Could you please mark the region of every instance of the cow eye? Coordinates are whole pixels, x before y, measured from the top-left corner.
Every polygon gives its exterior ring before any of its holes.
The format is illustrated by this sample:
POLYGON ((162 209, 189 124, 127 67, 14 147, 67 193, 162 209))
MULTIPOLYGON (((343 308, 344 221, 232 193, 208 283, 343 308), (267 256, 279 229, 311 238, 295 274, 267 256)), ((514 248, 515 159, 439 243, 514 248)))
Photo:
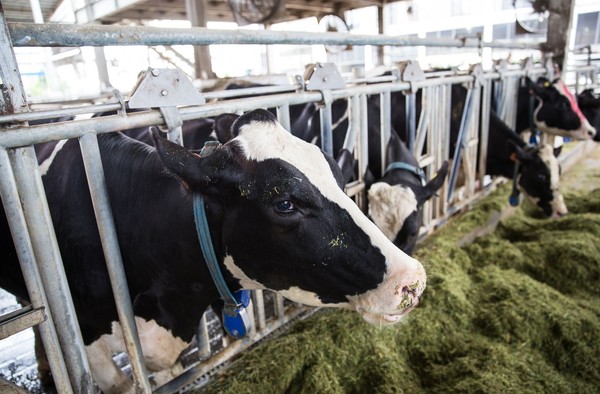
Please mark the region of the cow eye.
POLYGON ((288 200, 283 200, 276 203, 276 208, 279 212, 283 213, 287 213, 292 212, 296 209, 296 207, 293 202, 292 202, 288 200))

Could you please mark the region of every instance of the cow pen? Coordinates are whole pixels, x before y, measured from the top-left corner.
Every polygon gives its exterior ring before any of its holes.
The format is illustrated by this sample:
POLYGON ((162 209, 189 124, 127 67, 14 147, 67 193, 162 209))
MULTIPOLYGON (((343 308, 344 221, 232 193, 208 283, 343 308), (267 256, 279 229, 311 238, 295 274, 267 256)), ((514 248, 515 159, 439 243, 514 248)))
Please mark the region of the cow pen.
MULTIPOLYGON (((504 179, 489 180, 485 175, 485 153, 487 149, 487 124, 478 119, 487 119, 494 101, 499 116, 513 127, 516 121, 516 96, 523 77, 552 76, 551 60, 542 65, 529 62, 517 68, 501 65, 489 72, 476 65, 466 72, 426 72, 415 61, 398 64, 391 76, 343 78, 332 64, 310 64, 304 76, 298 76, 294 84, 265 88, 249 88, 228 92, 201 92, 202 102, 191 104, 176 90, 168 92, 168 100, 142 105, 153 109, 141 112, 125 113, 131 98, 119 95, 90 104, 29 111, 13 49, 18 46, 83 46, 176 44, 197 45, 240 43, 249 44, 418 46, 473 47, 493 47, 538 50, 537 46, 520 43, 485 43, 478 40, 443 40, 336 34, 292 34, 284 32, 264 31, 238 33, 197 28, 181 29, 130 27, 15 24, 6 23, 0 11, 0 75, 5 88, 0 119, 0 192, 31 299, 31 305, 0 318, 0 340, 32 326, 39 326, 58 393, 94 393, 94 386, 68 287, 42 185, 33 144, 70 138, 79 139, 107 265, 123 331, 133 378, 141 392, 171 393, 194 382, 232 357, 297 318, 310 314, 313 309, 285 301, 280 295, 255 291, 252 296, 255 333, 249 338, 233 341, 214 328, 214 317, 205 315, 199 325, 197 337, 197 360, 180 376, 153 391, 144 366, 109 202, 96 138, 99 134, 155 125, 169 128, 169 139, 180 141, 180 124, 185 121, 228 113, 239 113, 258 108, 276 108, 279 121, 290 129, 290 106, 318 101, 320 108, 322 149, 332 154, 332 102, 346 99, 350 107, 348 136, 344 146, 355 153, 359 166, 359 179, 346 186, 346 191, 365 210, 365 173, 369 160, 367 148, 367 95, 379 95, 381 100, 381 145, 383 153, 390 136, 391 92, 405 92, 409 146, 430 180, 444 160, 453 160, 450 176, 439 194, 426 204, 421 237, 425 237, 441 226, 455 213, 466 210, 494 189, 504 179), (452 157, 448 139, 440 134, 449 129, 451 84, 466 84, 468 92, 459 135, 460 142, 452 157), (88 115, 115 110, 118 115, 28 126, 28 121, 66 116, 88 115), (422 91, 422 113, 416 120, 416 93, 422 91), (462 170, 466 175, 462 183, 458 183, 458 175, 462 170)), ((574 70, 577 89, 597 84, 598 67, 590 65, 574 70)), ((169 79, 169 72, 149 68, 148 75, 169 79)))

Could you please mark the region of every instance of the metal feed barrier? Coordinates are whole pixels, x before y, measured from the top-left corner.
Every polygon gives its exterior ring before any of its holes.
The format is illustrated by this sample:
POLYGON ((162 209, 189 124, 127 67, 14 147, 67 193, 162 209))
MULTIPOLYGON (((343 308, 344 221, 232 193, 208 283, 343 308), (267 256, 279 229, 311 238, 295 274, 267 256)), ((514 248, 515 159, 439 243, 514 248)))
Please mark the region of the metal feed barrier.
MULTIPOLYGON (((93 393, 94 386, 50 217, 33 144, 70 138, 79 140, 105 257, 109 271, 133 378, 138 391, 148 393, 152 388, 144 365, 104 180, 97 140, 99 134, 152 125, 168 126, 170 138, 178 142, 181 122, 231 112, 242 112, 258 108, 276 108, 279 120, 286 128, 290 127, 289 105, 318 102, 320 106, 323 148, 331 153, 333 123, 331 105, 336 100, 347 100, 349 107, 349 127, 345 147, 354 151, 359 163, 359 180, 347 186, 346 191, 365 210, 364 175, 368 164, 367 99, 368 95, 380 95, 381 104, 381 148, 384 152, 391 133, 391 92, 405 92, 409 145, 430 180, 444 160, 453 159, 453 167, 447 183, 439 194, 425 205, 425 215, 421 234, 426 235, 442 224, 454 213, 467 207, 494 188, 495 182, 483 188, 488 125, 478 119, 487 119, 492 103, 492 83, 495 83, 497 110, 513 127, 516 111, 515 93, 521 77, 547 74, 547 68, 529 64, 525 68, 513 69, 504 66, 486 73, 478 65, 466 73, 424 73, 416 63, 403 63, 391 76, 343 80, 331 64, 312 64, 306 74, 287 86, 263 87, 205 93, 200 98, 193 92, 172 91, 167 95, 172 101, 139 104, 153 109, 126 115, 125 108, 136 97, 124 98, 117 94, 112 101, 98 104, 29 112, 12 46, 32 46, 127 45, 249 43, 388 45, 495 46, 477 41, 408 39, 382 36, 351 36, 334 33, 289 35, 285 32, 263 31, 228 32, 203 29, 169 29, 93 26, 7 24, 0 12, 0 76, 5 87, 0 118, 0 192, 31 299, 31 306, 0 318, 0 339, 35 325, 39 326, 58 393, 93 393), (459 148, 451 159, 449 137, 451 84, 467 84, 468 97, 461 123, 459 148), (28 127, 27 121, 70 115, 91 114, 118 110, 118 115, 28 127), (420 118, 416 117, 416 93, 420 89, 422 93, 420 118), (466 175, 463 184, 458 186, 457 175, 461 168, 466 175), (254 95, 251 99, 238 98, 245 95, 254 95)), ((180 376, 154 392, 170 393, 192 383, 214 368, 297 317, 315 310, 285 301, 278 294, 255 291, 253 295, 254 333, 246 339, 229 341, 206 314, 198 328, 197 361, 180 376)), ((150 69, 149 74, 159 78, 163 71, 150 69)), ((529 48, 523 44, 515 43, 501 47, 529 48)))

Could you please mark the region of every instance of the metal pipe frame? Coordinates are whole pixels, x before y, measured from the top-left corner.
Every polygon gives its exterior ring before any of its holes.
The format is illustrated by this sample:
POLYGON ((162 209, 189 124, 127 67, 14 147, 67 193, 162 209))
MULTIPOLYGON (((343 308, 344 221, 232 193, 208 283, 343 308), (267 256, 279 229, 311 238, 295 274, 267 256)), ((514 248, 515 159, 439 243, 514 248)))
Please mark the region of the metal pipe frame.
POLYGON ((134 316, 132 304, 127 283, 121 255, 104 175, 98 143, 95 133, 89 132, 79 139, 82 156, 95 215, 105 259, 115 300, 125 347, 129 356, 135 386, 137 391, 146 392, 151 392, 151 386, 148 378, 134 316))
POLYGON ((278 44, 313 45, 318 44, 327 45, 424 46, 474 48, 488 47, 493 48, 522 49, 541 50, 540 42, 483 42, 477 38, 420 38, 405 36, 367 35, 338 33, 302 32, 262 30, 258 31, 238 30, 218 30, 199 27, 185 28, 162 28, 139 26, 85 25, 53 24, 11 23, 7 25, 15 47, 27 46, 64 47, 94 46, 161 45, 195 45, 228 44, 261 44, 265 45, 278 44))
MULTIPOLYGON (((45 307, 48 303, 38 268, 23 211, 19 198, 17 186, 7 151, 0 148, 0 193, 11 233, 19 260, 31 303, 34 308, 45 307)), ((46 320, 39 324, 40 334, 53 376, 58 393, 73 393, 57 334, 54 328, 54 321, 50 309, 45 309, 46 320)))

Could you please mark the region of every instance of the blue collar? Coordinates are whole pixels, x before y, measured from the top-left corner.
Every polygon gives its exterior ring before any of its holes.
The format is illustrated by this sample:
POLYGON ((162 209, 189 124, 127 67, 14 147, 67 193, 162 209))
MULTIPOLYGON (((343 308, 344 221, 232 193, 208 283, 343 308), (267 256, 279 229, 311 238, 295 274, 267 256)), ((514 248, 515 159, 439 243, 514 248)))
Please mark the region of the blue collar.
MULTIPOLYGON (((223 327, 227 333, 237 339, 245 338, 251 331, 253 327, 246 310, 250 302, 250 292, 247 290, 240 290, 233 293, 228 288, 219 265, 213 245, 205 209, 204 198, 200 193, 193 192, 193 207, 196 232, 200 244, 201 250, 214 283, 224 304, 222 316, 223 327)), ((209 155, 220 145, 217 141, 208 141, 199 153, 200 157, 209 155)))
POLYGON ((426 177, 424 171, 420 167, 411 165, 403 162, 396 161, 389 164, 386 168, 384 175, 390 171, 395 169, 399 169, 408 171, 418 176, 421 180, 422 186, 426 186, 426 177))

